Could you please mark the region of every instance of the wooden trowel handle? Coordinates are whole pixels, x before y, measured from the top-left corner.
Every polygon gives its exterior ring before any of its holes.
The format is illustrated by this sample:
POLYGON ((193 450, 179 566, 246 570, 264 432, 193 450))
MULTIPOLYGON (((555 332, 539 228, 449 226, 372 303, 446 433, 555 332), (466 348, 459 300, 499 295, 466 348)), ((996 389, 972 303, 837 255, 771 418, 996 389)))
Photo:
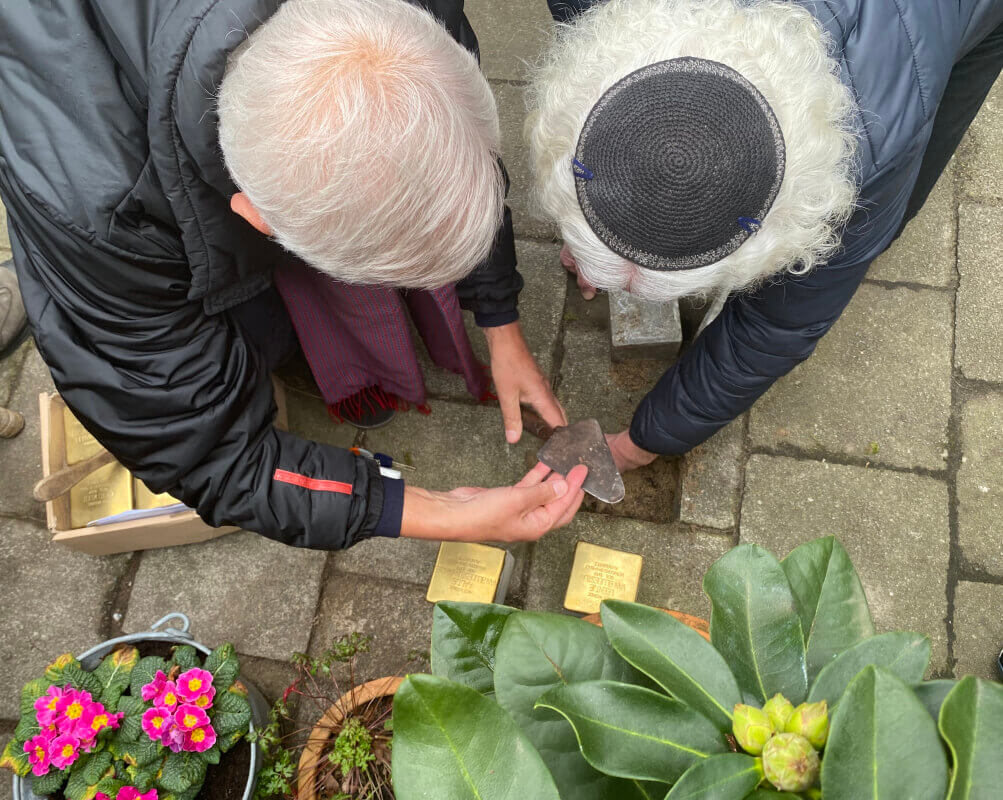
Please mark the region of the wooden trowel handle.
POLYGON ((535 412, 524 406, 521 409, 521 413, 524 431, 525 431, 538 438, 545 441, 549 439, 555 430, 550 426, 535 412))
POLYGON ((115 457, 107 449, 102 451, 77 464, 63 468, 45 477, 34 486, 33 495, 36 500, 43 502, 54 500, 64 494, 86 477, 95 471, 115 461, 115 457))

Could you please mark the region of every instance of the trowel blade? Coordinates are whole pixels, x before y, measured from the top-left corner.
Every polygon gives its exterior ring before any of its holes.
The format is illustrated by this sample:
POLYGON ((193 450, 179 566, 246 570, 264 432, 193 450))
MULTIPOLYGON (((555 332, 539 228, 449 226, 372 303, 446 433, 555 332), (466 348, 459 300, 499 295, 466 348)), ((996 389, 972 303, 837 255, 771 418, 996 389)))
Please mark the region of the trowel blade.
POLYGON ((596 419, 585 419, 564 427, 555 428, 553 433, 536 455, 538 460, 563 476, 576 466, 583 463, 590 468, 583 487, 585 492, 605 503, 617 503, 624 499, 625 490, 622 478, 617 468, 600 425, 596 419))

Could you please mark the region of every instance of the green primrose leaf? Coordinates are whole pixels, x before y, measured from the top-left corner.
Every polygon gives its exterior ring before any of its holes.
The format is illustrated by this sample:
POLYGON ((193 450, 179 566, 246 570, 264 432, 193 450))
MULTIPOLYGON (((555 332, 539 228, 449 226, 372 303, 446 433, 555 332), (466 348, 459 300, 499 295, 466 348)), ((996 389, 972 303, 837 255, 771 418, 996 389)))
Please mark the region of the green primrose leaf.
POLYGON ((715 754, 727 752, 729 748, 722 733, 707 719, 685 703, 646 688, 608 681, 587 681, 558 687, 547 692, 537 702, 537 707, 551 708, 564 716, 575 730, 583 756, 596 769, 605 774, 626 778, 672 783, 694 764, 715 754))
POLYGON ((806 650, 808 676, 810 681, 839 653, 873 635, 875 631, 862 585, 848 554, 839 541, 832 536, 801 544, 780 563, 790 584, 800 615, 806 650))
POLYGON ((67 778, 67 773, 51 769, 45 776, 32 776, 31 784, 33 793, 41 798, 51 794, 55 794, 61 790, 67 778))
POLYGON ((757 545, 743 543, 717 560, 704 575, 703 586, 712 601, 711 640, 718 653, 727 654, 728 662, 741 690, 761 704, 778 692, 796 705, 803 701, 807 693, 806 655, 801 621, 789 582, 780 564, 772 554, 757 545))
POLYGON ((722 655, 699 634, 669 614, 641 604, 619 601, 605 601, 601 607, 603 629, 611 644, 624 660, 648 676, 674 697, 691 706, 724 732, 730 732, 732 725, 732 710, 742 699, 736 680, 722 655))
POLYGON ((132 670, 130 677, 130 694, 140 699, 143 686, 153 681, 158 671, 162 671, 166 674, 169 670, 169 663, 162 658, 155 656, 148 656, 139 660, 132 670))
POLYGON ((182 752, 168 754, 156 782, 157 786, 170 792, 179 793, 184 792, 193 787, 200 786, 204 779, 207 767, 206 761, 197 753, 182 752))
POLYGON ((231 643, 225 643, 210 654, 206 658, 203 668, 213 675, 213 685, 218 694, 227 690, 236 680, 239 674, 239 662, 234 647, 231 643))
POLYGON ((405 679, 394 698, 395 733, 392 760, 394 789, 398 800, 417 800, 434 796, 454 800, 559 800, 557 789, 540 756, 514 722, 495 702, 469 687, 430 675, 411 675, 405 679))
POLYGON ((998 797, 1003 783, 1003 759, 999 745, 1003 740, 1003 686, 967 675, 947 696, 940 710, 939 729, 950 748, 953 758, 954 768, 947 800, 987 800, 998 797))
POLYGON ((135 647, 127 646, 118 648, 104 658, 92 674, 101 683, 101 690, 96 697, 105 707, 107 711, 115 712, 121 695, 130 687, 131 673, 139 661, 139 652, 135 647))
POLYGON ((180 645, 173 648, 172 662, 180 668, 182 672, 195 668, 201 667, 201 661, 198 651, 190 645, 180 645))
POLYGON ((442 601, 436 604, 433 610, 431 646, 431 667, 433 674, 464 684, 484 694, 494 692, 494 670, 497 644, 507 619, 516 610, 506 606, 492 604, 442 601))
POLYGON ((15 737, 7 742, 0 758, 0 767, 11 770, 16 775, 20 777, 24 777, 28 775, 31 768, 29 758, 27 754, 23 752, 23 748, 25 741, 15 737))
POLYGON ((868 666, 853 680, 832 716, 830 732, 821 768, 821 786, 825 800, 943 800, 947 786, 948 764, 936 726, 925 707, 908 686, 892 673, 880 667, 868 666))

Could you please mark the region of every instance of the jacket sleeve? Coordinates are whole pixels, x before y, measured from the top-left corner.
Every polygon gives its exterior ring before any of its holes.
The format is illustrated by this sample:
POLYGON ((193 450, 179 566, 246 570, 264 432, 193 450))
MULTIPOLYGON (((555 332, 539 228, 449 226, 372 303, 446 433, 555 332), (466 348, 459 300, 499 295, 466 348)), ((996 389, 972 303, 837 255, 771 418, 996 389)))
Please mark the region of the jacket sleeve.
MULTIPOLYGON (((457 284, 456 289, 461 308, 474 312, 476 324, 481 327, 494 327, 513 322, 519 318, 517 307, 519 294, 523 287, 524 281, 517 269, 514 232, 510 208, 505 206, 504 216, 492 249, 487 258, 468 276, 457 284)), ((507 196, 510 183, 503 164, 499 161, 505 183, 505 192, 507 196)))
POLYGON ((344 450, 304 440, 272 427, 275 408, 269 375, 259 355, 228 315, 206 316, 199 303, 186 299, 185 262, 138 260, 120 252, 112 252, 49 222, 43 214, 25 215, 23 204, 11 218, 11 236, 24 300, 41 355, 51 369, 56 387, 87 429, 128 468, 157 492, 168 491, 190 506, 211 526, 236 525, 295 546, 328 549, 344 548, 374 533, 383 507, 383 487, 375 464, 344 450))

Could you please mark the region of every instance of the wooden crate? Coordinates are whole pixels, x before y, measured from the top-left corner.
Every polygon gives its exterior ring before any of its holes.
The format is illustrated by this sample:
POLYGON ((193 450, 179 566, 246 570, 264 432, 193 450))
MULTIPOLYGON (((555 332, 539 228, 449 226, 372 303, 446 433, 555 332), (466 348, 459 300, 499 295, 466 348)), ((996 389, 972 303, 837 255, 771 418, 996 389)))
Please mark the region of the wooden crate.
MULTIPOLYGON (((48 528, 53 534, 53 540, 73 549, 93 555, 103 555, 201 542, 235 532, 240 529, 234 526, 215 528, 207 525, 193 509, 137 520, 91 527, 71 528, 69 493, 45 504, 48 528)), ((40 427, 43 477, 66 466, 63 410, 66 404, 58 394, 39 394, 40 427)), ((282 430, 287 430, 285 395, 281 382, 274 382, 278 412, 275 425, 282 430)))

